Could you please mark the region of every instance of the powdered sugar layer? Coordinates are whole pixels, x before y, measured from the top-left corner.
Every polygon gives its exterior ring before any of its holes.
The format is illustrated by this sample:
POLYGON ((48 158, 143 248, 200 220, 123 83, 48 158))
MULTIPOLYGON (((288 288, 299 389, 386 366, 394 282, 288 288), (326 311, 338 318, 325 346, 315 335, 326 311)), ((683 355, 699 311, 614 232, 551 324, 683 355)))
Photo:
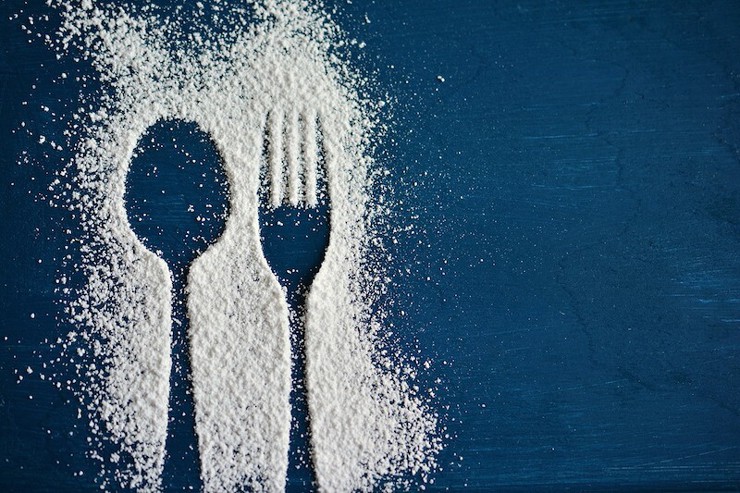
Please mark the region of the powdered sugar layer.
MULTIPOLYGON (((216 142, 230 182, 230 213, 223 236, 192 264, 188 281, 191 361, 201 468, 205 491, 281 491, 285 485, 290 419, 290 368, 289 315, 284 293, 261 252, 258 217, 259 168, 267 162, 283 162, 289 170, 300 160, 311 165, 323 158, 331 197, 331 238, 324 262, 308 294, 306 318, 307 381, 313 458, 320 489, 327 491, 370 490, 382 479, 429 473, 439 448, 436 417, 408 383, 413 370, 378 353, 384 342, 382 318, 370 318, 372 304, 387 282, 372 262, 379 211, 370 196, 373 164, 369 148, 375 125, 371 106, 357 96, 362 82, 334 52, 343 34, 318 8, 300 0, 248 2, 254 20, 213 41, 211 36, 194 36, 183 46, 167 43, 177 26, 146 13, 97 6, 87 1, 58 3, 66 18, 57 47, 63 54, 71 44, 84 53, 111 89, 90 112, 76 152, 77 187, 67 199, 84 214, 86 286, 69 308, 71 317, 95 355, 85 370, 80 395, 92 417, 93 455, 101 460, 103 485, 118 483, 144 491, 159 491, 164 463, 170 366, 171 286, 167 265, 140 243, 128 225, 123 198, 127 168, 140 136, 162 118, 195 121, 216 142), (262 156, 264 135, 285 141, 269 156, 262 156), (321 133, 321 150, 310 129, 321 133), (279 120, 284 131, 268 131, 279 120)), ((288 179, 284 193, 289 203, 297 203, 296 180, 288 179)))

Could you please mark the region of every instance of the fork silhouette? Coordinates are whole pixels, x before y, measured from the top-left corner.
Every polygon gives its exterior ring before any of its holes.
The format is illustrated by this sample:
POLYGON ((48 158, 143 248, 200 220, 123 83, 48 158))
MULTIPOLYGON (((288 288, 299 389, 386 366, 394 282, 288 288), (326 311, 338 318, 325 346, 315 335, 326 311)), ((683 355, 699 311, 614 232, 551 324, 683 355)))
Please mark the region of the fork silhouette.
POLYGON ((291 423, 287 486, 289 490, 304 490, 315 485, 315 476, 310 458, 309 419, 305 381, 304 322, 304 304, 307 290, 323 261, 329 240, 329 200, 325 175, 319 171, 323 168, 319 139, 319 122, 316 113, 273 112, 268 115, 265 132, 264 158, 262 163, 260 191, 260 235, 265 259, 285 290, 286 298, 290 307, 292 363, 291 423))

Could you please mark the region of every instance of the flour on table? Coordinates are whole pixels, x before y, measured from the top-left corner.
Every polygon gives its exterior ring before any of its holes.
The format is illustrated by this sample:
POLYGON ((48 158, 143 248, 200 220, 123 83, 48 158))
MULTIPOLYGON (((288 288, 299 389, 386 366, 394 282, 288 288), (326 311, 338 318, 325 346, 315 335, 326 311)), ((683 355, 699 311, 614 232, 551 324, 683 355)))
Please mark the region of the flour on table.
MULTIPOLYGON (((301 158, 310 172, 323 158, 332 206, 330 246, 306 299, 306 374, 313 462, 321 491, 369 491, 381 484, 407 487, 427 481, 441 446, 437 415, 412 384, 415 368, 388 349, 384 313, 376 303, 391 281, 382 267, 378 225, 384 214, 371 192, 378 167, 370 156, 378 124, 374 104, 358 94, 366 83, 336 51, 348 44, 342 31, 320 7, 301 0, 246 1, 235 5, 215 1, 214 15, 200 33, 182 34, 176 18, 165 21, 154 6, 122 8, 88 1, 53 0, 63 17, 63 25, 51 43, 61 56, 79 57, 92 64, 105 89, 83 98, 68 140, 77 157, 66 173, 75 176, 72 185, 57 198, 81 217, 84 285, 68 305, 68 315, 75 328, 66 342, 85 349, 76 360, 79 376, 72 385, 90 417, 91 457, 100 460, 100 483, 103 488, 129 487, 142 491, 161 491, 167 429, 171 331, 171 282, 167 264, 138 240, 128 224, 124 201, 126 173, 141 136, 159 120, 178 119, 194 122, 216 142, 230 183, 230 211, 223 236, 192 264, 188 280, 191 360, 199 452, 204 491, 282 491, 285 487, 289 445, 291 369, 288 308, 282 288, 262 255, 257 211, 264 136, 288 142, 270 148, 287 150, 287 154, 273 153, 266 158, 290 163, 301 158)), ((287 200, 294 202, 293 186, 288 182, 287 200)), ((206 15, 199 3, 195 15, 206 15)))

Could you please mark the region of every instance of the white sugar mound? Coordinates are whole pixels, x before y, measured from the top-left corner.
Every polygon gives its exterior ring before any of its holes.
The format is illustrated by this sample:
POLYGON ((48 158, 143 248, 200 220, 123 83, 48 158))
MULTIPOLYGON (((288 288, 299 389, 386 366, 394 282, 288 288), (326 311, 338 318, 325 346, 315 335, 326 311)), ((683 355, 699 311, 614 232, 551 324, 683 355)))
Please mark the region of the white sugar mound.
POLYGON ((82 270, 87 281, 67 307, 76 331, 71 337, 89 346, 76 389, 91 418, 91 456, 101 461, 101 487, 128 487, 143 491, 161 491, 167 428, 171 333, 171 282, 167 264, 138 240, 128 224, 124 200, 127 170, 138 141, 150 126, 165 118, 193 121, 216 142, 230 185, 230 212, 223 236, 192 264, 188 281, 191 360, 200 462, 205 491, 282 491, 285 487, 289 443, 291 370, 289 312, 283 291, 263 256, 259 237, 258 192, 261 165, 300 160, 309 171, 323 158, 331 203, 331 237, 325 260, 310 289, 306 304, 306 361, 313 464, 321 491, 369 491, 381 484, 407 488, 426 480, 441 447, 437 415, 414 389, 415 368, 389 352, 382 312, 374 304, 390 282, 377 261, 380 241, 376 226, 383 213, 371 194, 376 167, 370 152, 377 126, 372 104, 358 95, 365 82, 336 51, 347 43, 344 34, 321 7, 302 0, 245 1, 230 17, 230 29, 181 36, 179 23, 156 14, 155 7, 120 9, 91 2, 53 1, 63 15, 63 26, 52 44, 61 56, 72 53, 93 65, 105 89, 83 99, 70 140, 77 156, 69 171, 76 177, 72 188, 58 197, 79 213, 82 223, 82 270), (286 142, 270 146, 272 156, 262 156, 264 135, 286 142))

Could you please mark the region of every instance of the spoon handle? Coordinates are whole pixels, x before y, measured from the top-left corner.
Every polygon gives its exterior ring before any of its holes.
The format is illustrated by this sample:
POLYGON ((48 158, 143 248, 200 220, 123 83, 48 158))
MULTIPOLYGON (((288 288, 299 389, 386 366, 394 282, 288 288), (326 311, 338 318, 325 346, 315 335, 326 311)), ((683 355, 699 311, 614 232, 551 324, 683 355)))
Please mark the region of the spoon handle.
POLYGON ((195 429, 195 408, 192 389, 190 343, 188 335, 189 323, 187 312, 187 296, 186 291, 187 269, 176 265, 172 270, 172 306, 171 351, 172 364, 170 373, 169 418, 166 446, 167 454, 165 459, 164 476, 167 487, 180 489, 192 486, 196 491, 200 491, 201 487, 197 440, 195 429), (197 482, 185 484, 188 480, 197 482))

